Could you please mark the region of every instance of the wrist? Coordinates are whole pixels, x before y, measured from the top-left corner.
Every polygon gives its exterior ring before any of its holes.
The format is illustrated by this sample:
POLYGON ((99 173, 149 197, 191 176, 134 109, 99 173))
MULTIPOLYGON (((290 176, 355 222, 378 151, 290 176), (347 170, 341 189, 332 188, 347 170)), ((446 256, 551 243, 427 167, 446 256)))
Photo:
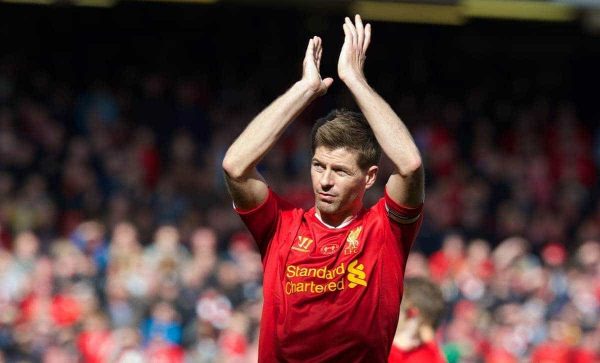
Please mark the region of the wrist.
POLYGON ((352 75, 350 75, 340 79, 344 82, 349 89, 351 89, 360 87, 364 87, 368 86, 368 82, 366 80, 364 76, 352 75))
POLYGON ((303 96, 307 98, 312 99, 316 98, 318 95, 318 87, 316 88, 311 84, 308 82, 304 80, 300 80, 295 83, 292 87, 292 88, 303 96))

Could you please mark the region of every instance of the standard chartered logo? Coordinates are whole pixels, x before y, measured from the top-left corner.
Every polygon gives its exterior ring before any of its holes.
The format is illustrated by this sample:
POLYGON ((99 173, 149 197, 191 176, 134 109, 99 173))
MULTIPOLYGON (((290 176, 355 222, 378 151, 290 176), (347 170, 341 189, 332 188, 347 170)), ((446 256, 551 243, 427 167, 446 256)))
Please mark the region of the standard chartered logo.
POLYGON ((354 260, 346 266, 344 262, 332 268, 322 267, 304 267, 296 265, 286 265, 286 275, 287 281, 285 287, 285 291, 288 295, 300 293, 319 294, 344 290, 346 281, 343 277, 345 275, 349 282, 347 287, 354 288, 359 285, 367 287, 366 276, 363 264, 359 264, 358 260, 354 260))
POLYGON ((365 279, 367 274, 363 271, 365 266, 362 264, 358 264, 358 260, 353 260, 348 266, 348 273, 347 277, 350 282, 348 285, 350 288, 354 288, 359 285, 367 287, 367 283, 365 279))

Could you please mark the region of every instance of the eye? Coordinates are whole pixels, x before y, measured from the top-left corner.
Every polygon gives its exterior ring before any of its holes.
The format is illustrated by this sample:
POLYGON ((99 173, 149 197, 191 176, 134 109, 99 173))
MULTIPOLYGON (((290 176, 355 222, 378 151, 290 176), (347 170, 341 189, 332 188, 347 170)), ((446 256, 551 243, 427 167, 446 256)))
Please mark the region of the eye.
POLYGON ((312 165, 314 169, 318 172, 320 172, 324 170, 323 166, 319 163, 317 162, 313 162, 312 165))
POLYGON ((336 169, 335 171, 337 175, 342 176, 348 176, 349 174, 346 170, 342 169, 336 169))

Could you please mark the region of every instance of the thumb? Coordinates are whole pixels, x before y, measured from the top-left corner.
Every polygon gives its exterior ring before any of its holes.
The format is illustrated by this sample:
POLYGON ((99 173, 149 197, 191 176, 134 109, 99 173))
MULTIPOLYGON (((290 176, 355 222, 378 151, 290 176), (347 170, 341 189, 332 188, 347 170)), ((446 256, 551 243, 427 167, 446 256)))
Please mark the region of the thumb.
POLYGON ((324 81, 322 81, 325 86, 326 90, 327 89, 331 86, 334 81, 333 78, 329 77, 326 78, 322 80, 324 81))

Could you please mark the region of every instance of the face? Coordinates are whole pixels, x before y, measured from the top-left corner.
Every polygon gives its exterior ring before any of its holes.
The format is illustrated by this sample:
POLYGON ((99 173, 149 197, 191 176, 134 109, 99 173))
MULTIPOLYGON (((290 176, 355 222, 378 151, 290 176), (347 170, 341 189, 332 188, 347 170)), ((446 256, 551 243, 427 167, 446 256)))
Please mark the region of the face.
POLYGON ((414 308, 410 307, 410 303, 405 299, 404 301, 403 299, 400 309, 398 327, 404 326, 410 321, 414 318, 412 311, 414 311, 414 308))
POLYGON ((409 307, 410 303, 406 302, 406 300, 403 300, 400 308, 399 317, 397 328, 397 332, 412 333, 417 331, 421 322, 420 318, 418 316, 418 310, 414 307, 409 307))
POLYGON ((342 222, 348 217, 354 215, 360 210, 365 190, 371 187, 375 181, 378 166, 372 166, 367 170, 362 170, 359 166, 357 152, 342 148, 330 149, 319 145, 316 149, 312 160, 311 171, 312 184, 315 195, 315 205, 320 215, 327 223, 336 225, 342 222))

